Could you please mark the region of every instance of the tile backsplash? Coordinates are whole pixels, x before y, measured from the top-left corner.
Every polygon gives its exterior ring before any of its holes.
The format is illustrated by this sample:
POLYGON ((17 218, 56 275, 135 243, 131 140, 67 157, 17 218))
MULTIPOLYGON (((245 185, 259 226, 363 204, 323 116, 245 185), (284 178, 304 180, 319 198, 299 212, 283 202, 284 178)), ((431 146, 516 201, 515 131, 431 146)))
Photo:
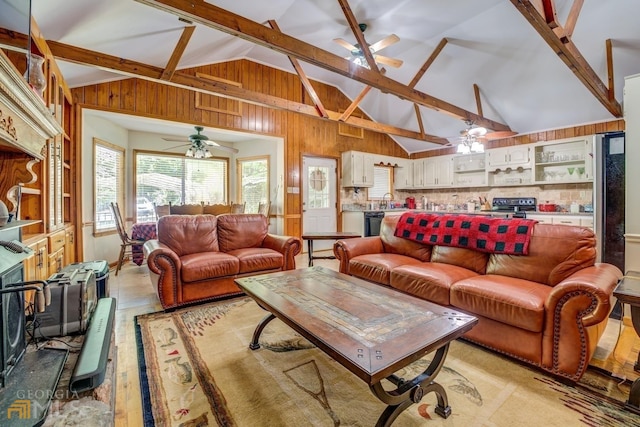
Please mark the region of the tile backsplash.
MULTIPOLYGON (((441 205, 461 205, 470 201, 478 202, 479 197, 487 198, 490 204, 494 197, 535 197, 538 203, 553 203, 568 211, 571 203, 578 203, 583 211, 584 205, 593 205, 593 183, 580 183, 578 184, 562 184, 531 186, 483 187, 471 188, 424 190, 411 190, 397 191, 393 193, 393 200, 403 203, 406 197, 416 197, 416 202, 420 202, 423 196, 427 199, 428 203, 433 203, 441 205)), ((341 188, 341 204, 365 204, 369 201, 366 188, 360 188, 357 194, 353 188, 341 188)))

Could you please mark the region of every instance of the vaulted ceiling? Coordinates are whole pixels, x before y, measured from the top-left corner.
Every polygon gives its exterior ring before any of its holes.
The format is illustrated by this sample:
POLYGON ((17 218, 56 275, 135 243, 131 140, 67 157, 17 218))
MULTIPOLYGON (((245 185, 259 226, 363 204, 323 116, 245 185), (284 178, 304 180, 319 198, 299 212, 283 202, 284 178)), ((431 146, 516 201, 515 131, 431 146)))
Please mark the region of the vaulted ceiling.
MULTIPOLYGON (((217 1, 183 0, 32 0, 32 13, 42 33, 50 43, 68 84, 73 87, 126 77, 141 72, 172 83, 190 86, 178 70, 205 64, 245 58, 334 85, 359 105, 375 123, 388 125, 392 137, 410 153, 435 148, 467 127, 465 119, 497 131, 527 133, 614 119, 622 115, 622 94, 625 76, 640 73, 640 33, 633 17, 640 16, 639 0, 409 0, 221 0, 217 1), (400 40, 381 49, 380 54, 403 62, 400 67, 371 63, 368 68, 353 64, 351 53, 333 39, 340 38, 352 45, 374 44, 394 33, 400 40), (359 22, 368 25, 363 33, 358 26, 359 22)), ((322 100, 318 98, 316 108, 309 112, 334 120, 351 118, 323 110, 322 100)), ((251 97, 252 93, 237 93, 232 96, 251 97)), ((373 57, 362 52, 363 62, 373 57)))

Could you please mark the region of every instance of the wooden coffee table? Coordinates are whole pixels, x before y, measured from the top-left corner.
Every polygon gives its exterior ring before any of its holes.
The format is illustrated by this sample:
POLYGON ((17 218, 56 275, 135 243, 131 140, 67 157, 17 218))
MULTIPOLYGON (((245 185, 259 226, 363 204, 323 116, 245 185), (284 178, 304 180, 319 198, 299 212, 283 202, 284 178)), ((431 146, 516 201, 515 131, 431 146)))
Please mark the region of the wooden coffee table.
POLYGON ((317 266, 308 268, 242 278, 235 281, 239 287, 270 313, 256 327, 249 347, 253 350, 260 349, 259 338, 266 325, 277 317, 369 385, 374 395, 388 405, 378 419, 377 426, 388 426, 408 407, 420 401, 425 394, 433 392, 437 395, 436 413, 446 419, 451 413, 446 392, 435 379, 443 365, 450 343, 473 327, 478 319, 391 289, 317 266), (425 371, 411 380, 401 379, 393 373, 435 350, 433 359, 425 371), (386 378, 397 388, 386 391, 380 382, 386 378))

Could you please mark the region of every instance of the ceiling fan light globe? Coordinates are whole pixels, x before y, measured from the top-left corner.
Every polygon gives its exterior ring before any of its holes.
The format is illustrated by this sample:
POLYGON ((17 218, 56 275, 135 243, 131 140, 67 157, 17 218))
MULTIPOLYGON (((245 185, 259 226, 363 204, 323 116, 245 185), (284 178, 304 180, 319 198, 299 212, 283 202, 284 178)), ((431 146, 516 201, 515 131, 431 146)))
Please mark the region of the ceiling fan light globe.
POLYGON ((471 152, 479 153, 483 153, 484 151, 484 145, 481 143, 477 141, 473 141, 470 148, 471 152))
POLYGON ((460 154, 470 154, 471 151, 469 146, 467 145, 468 144, 462 143, 457 146, 457 153, 460 154))
POLYGON ((188 157, 194 157, 194 153, 192 148, 190 148, 186 151, 185 156, 188 157))
POLYGON ((206 149, 205 152, 205 158, 211 158, 212 156, 212 155, 208 149, 206 149))

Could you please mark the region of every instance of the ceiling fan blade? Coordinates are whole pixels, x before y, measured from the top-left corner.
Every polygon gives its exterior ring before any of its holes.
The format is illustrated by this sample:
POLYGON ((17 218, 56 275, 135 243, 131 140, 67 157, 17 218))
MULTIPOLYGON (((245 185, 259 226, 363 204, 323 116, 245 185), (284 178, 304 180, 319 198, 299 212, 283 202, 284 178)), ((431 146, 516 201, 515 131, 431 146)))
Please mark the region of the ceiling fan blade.
POLYGON ((517 132, 511 131, 498 131, 496 132, 489 132, 483 137, 487 139, 488 140, 494 140, 498 139, 507 138, 518 134, 517 132))
POLYGON ((403 63, 403 61, 398 59, 386 57, 387 56, 377 55, 376 53, 375 57, 375 61, 395 68, 399 68, 403 63))
POLYGON ((371 49, 375 52, 377 52, 393 44, 397 43, 400 39, 397 35, 393 34, 390 34, 390 35, 386 37, 371 45, 370 44, 370 49, 371 49))
POLYGON ((341 38, 336 38, 332 40, 350 51, 359 50, 356 46, 352 44, 341 38))
MULTIPOLYGON (((186 147, 191 144, 187 142, 188 143, 183 143, 179 145, 174 146, 163 149, 163 151, 166 151, 175 149, 181 147, 186 147)), ((174 141, 166 139, 168 140, 166 141, 175 142, 181 142, 179 141, 174 141)))
POLYGON ((174 142, 182 142, 186 144, 191 142, 187 139, 183 139, 167 138, 161 138, 165 141, 174 142))
POLYGON ((211 144, 212 141, 207 141, 207 145, 208 145, 212 147, 212 149, 218 150, 225 151, 238 154, 239 150, 238 149, 231 147, 222 145, 215 143, 211 144))

